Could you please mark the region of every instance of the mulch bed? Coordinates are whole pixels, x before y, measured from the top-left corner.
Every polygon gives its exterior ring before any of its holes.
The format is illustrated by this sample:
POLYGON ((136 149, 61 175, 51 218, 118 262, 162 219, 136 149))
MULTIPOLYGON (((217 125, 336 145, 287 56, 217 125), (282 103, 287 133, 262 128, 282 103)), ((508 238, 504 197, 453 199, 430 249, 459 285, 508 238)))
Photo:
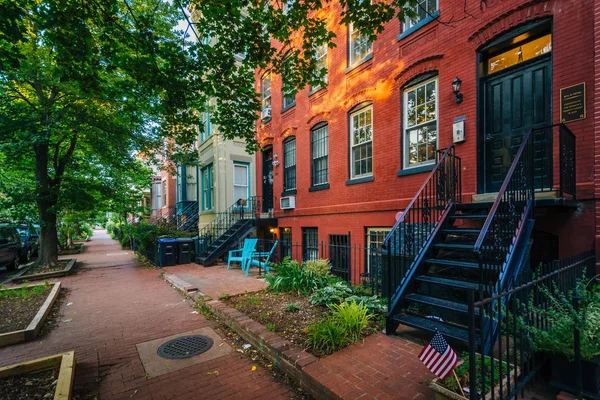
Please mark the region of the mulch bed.
POLYGON ((0 379, 0 399, 22 400, 41 399, 50 399, 54 398, 59 372, 58 368, 43 371, 0 379))
POLYGON ((59 260, 56 266, 53 267, 37 265, 27 272, 27 275, 38 274, 44 273, 55 272, 64 270, 67 266, 69 262, 69 260, 59 260))
MULTIPOLYGON (((0 333, 6 333, 26 329, 33 319, 48 296, 49 292, 52 290, 52 286, 49 286, 41 292, 28 297, 4 298, 0 300, 0 325, 0 333)), ((5 398, 1 396, 0 398, 5 398)))
POLYGON ((287 293, 255 292, 221 299, 223 302, 247 315, 254 320, 264 325, 269 329, 284 337, 296 346, 312 353, 312 348, 308 349, 306 343, 308 336, 308 324, 324 319, 328 313, 328 309, 323 306, 317 306, 310 304, 306 297, 287 293), (285 307, 293 303, 297 304, 301 309, 298 311, 286 311, 285 307))

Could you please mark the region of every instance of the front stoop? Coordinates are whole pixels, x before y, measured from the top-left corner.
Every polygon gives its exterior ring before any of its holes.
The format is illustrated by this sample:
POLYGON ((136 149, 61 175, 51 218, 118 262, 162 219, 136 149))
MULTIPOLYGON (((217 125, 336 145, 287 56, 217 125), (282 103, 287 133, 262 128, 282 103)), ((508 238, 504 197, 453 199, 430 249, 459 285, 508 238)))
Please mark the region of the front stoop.
POLYGON ((253 320, 248 316, 218 300, 214 300, 205 303, 210 309, 212 313, 229 327, 235 331, 246 341, 268 358, 301 387, 314 397, 320 399, 339 399, 339 396, 306 371, 306 367, 320 361, 318 358, 301 349, 296 348, 288 341, 275 333, 271 332, 263 325, 253 320))

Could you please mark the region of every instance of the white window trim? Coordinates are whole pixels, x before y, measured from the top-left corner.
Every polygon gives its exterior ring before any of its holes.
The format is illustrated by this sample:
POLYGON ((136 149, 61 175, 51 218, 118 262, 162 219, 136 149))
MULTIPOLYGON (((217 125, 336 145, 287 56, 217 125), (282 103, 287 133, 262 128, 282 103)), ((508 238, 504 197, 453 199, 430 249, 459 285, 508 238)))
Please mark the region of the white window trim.
MULTIPOLYGON (((419 124, 413 126, 409 128, 407 123, 408 113, 408 107, 407 103, 408 97, 408 92, 414 90, 420 86, 424 86, 433 81, 436 81, 436 96, 435 100, 436 116, 435 120, 436 124, 436 151, 439 147, 439 86, 438 75, 432 78, 403 89, 403 108, 402 112, 403 114, 402 118, 403 124, 402 134, 403 154, 403 169, 407 170, 425 165, 435 164, 435 159, 422 162, 411 165, 409 163, 409 138, 406 132, 410 129, 414 129, 419 126, 419 124)), ((431 122, 427 122, 420 125, 424 125, 431 122)))
POLYGON ((261 79, 261 96, 262 100, 261 105, 261 118, 265 119, 272 117, 272 88, 271 71, 265 73, 261 79), (269 95, 265 97, 265 87, 264 83, 268 80, 269 82, 269 95), (269 102, 269 106, 265 108, 265 103, 268 98, 269 102), (265 112, 268 110, 268 113, 265 112))
MULTIPOLYGON (((439 11, 439 0, 433 0, 436 4, 435 11, 431 12, 426 12, 427 15, 422 19, 418 21, 413 22, 407 17, 404 18, 402 22, 402 32, 405 32, 417 26, 430 16, 429 14, 433 14, 438 11, 439 11)), ((419 7, 418 3, 414 8, 413 11, 416 11, 418 14, 419 7)))
MULTIPOLYGON (((313 57, 317 64, 320 64, 321 60, 325 57, 325 64, 326 72, 323 80, 326 86, 328 83, 329 70, 328 59, 328 49, 329 51, 327 44, 323 44, 319 46, 318 47, 317 45, 315 50, 319 48, 320 47, 325 47, 325 52, 318 57, 316 53, 314 58, 313 57)), ((320 85, 316 85, 318 86, 310 87, 309 89, 311 93, 319 90, 325 86, 320 85)))
POLYGON ((354 60, 354 42, 352 39, 352 35, 355 31, 352 23, 348 25, 348 43, 349 41, 348 50, 349 51, 348 58, 348 66, 353 67, 359 65, 364 60, 368 57, 373 54, 373 42, 371 42, 371 51, 359 59, 354 60))
POLYGON ((361 108, 351 113, 350 113, 348 122, 350 130, 349 132, 350 136, 350 152, 349 156, 350 164, 350 171, 351 179, 358 179, 373 176, 373 171, 374 167, 373 163, 374 157, 373 151, 374 133, 374 118, 373 105, 371 104, 361 108), (371 172, 369 173, 357 175, 354 172, 354 162, 353 153, 354 147, 366 144, 367 142, 356 144, 354 142, 354 135, 353 128, 352 119, 354 115, 362 113, 367 111, 370 109, 371 111, 371 151, 372 157, 371 172))
POLYGON ((234 173, 233 180, 233 188, 234 186, 233 194, 234 200, 233 198, 233 203, 237 202, 238 199, 236 198, 235 193, 235 188, 238 187, 244 187, 241 185, 237 185, 235 179, 235 173, 236 167, 242 167, 246 168, 247 179, 247 183, 246 187, 247 195, 246 200, 247 200, 251 197, 250 188, 250 165, 245 163, 238 162, 234 162, 233 175, 234 173))

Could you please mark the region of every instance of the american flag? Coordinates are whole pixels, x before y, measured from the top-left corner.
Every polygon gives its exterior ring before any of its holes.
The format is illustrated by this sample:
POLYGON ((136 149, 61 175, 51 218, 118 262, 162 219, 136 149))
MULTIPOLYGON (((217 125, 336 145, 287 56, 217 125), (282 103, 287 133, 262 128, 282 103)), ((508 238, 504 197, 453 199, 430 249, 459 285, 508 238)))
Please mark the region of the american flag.
POLYGON ((436 333, 427 346, 423 348, 418 357, 432 373, 441 379, 446 378, 453 371, 457 364, 457 355, 439 332, 436 333))

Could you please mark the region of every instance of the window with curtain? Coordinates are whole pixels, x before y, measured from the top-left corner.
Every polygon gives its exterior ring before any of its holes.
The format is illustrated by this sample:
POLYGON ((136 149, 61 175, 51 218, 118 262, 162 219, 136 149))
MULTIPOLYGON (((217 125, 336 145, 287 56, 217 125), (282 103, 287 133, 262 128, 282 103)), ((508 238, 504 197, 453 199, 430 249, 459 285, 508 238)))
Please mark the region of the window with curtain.
POLYGON ((295 138, 291 138, 284 142, 284 191, 296 189, 296 142, 295 138))
POLYGON ((372 43, 368 36, 361 34, 360 31, 354 28, 353 24, 350 24, 349 29, 349 65, 353 66, 361 62, 367 56, 372 53, 372 43))
POLYGON ((233 198, 234 203, 241 199, 247 200, 250 196, 249 177, 249 165, 245 164, 238 163, 234 163, 234 200, 233 198))
POLYGON ((437 77, 417 84, 404 90, 404 106, 403 110, 404 118, 404 166, 408 168, 411 167, 435 162, 438 135, 437 134, 437 77))
POLYGON ((202 169, 202 210, 211 210, 214 205, 214 182, 213 184, 214 176, 213 165, 211 164, 202 169))
POLYGON ((351 178, 357 178, 371 176, 373 171, 372 158, 372 138, 373 134, 372 123, 372 106, 370 105, 350 114, 350 119, 351 165, 351 178))
POLYGON ((197 166, 187 166, 185 169, 186 200, 187 201, 197 201, 197 166))
POLYGON ((322 185, 328 183, 328 124, 317 125, 317 126, 311 130, 311 140, 312 174, 312 186, 322 185))

